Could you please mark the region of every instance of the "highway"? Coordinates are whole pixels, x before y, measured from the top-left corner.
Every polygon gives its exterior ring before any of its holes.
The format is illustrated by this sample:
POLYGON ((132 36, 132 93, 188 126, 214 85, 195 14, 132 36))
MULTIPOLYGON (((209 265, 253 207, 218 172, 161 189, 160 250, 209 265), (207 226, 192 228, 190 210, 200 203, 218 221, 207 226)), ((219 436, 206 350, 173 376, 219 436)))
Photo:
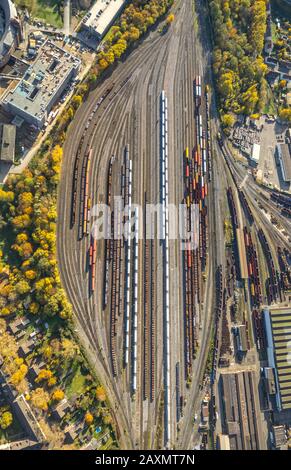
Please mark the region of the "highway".
MULTIPOLYGON (((158 238, 158 223, 146 218, 145 204, 158 205, 163 199, 162 169, 161 158, 163 154, 161 98, 163 90, 167 98, 168 180, 168 204, 177 207, 184 201, 185 185, 184 170, 186 149, 190 149, 190 156, 197 147, 196 127, 197 117, 193 88, 196 76, 202 76, 203 93, 200 111, 203 125, 206 129, 205 84, 211 83, 209 47, 205 23, 199 31, 193 0, 177 0, 174 5, 175 22, 163 32, 157 27, 93 90, 78 111, 67 133, 58 198, 57 251, 62 283, 73 306, 77 332, 100 381, 105 385, 116 423, 118 440, 122 449, 192 448, 194 439, 193 418, 200 405, 200 392, 214 321, 215 299, 215 272, 220 264, 225 272, 224 220, 228 212, 226 192, 230 184, 235 190, 245 179, 245 168, 233 161, 228 151, 223 155, 216 141, 218 126, 214 97, 211 102, 212 120, 211 124, 213 158, 212 181, 209 185, 207 199, 208 259, 198 261, 200 301, 194 301, 197 325, 197 347, 190 371, 186 378, 184 257, 180 239, 169 239, 167 254, 169 261, 169 332, 165 328, 165 246, 158 238), (95 205, 109 202, 112 210, 117 197, 127 204, 131 203, 129 218, 133 221, 135 236, 129 243, 123 237, 105 242, 101 237, 94 245, 94 228, 100 217, 95 205), (168 334, 170 345, 169 382, 169 400, 165 400, 165 384, 166 338, 168 334), (154 240, 145 240, 145 233, 151 227, 154 240), (183 417, 177 413, 177 395, 182 408, 183 417), (202 276, 201 265, 204 261, 206 266, 202 276), (164 412, 168 401, 169 413, 164 412)), ((278 245, 286 246, 286 240, 256 206, 254 199, 263 200, 264 191, 249 177, 247 198, 255 214, 256 228, 264 223, 268 229, 268 238, 274 253, 278 245)), ((288 229, 288 223, 270 200, 269 205, 284 228, 288 229)), ((121 227, 115 211, 108 228, 121 227)), ((199 1, 195 3, 202 21, 204 12, 199 1)), ((241 225, 247 223, 240 207, 241 225)))

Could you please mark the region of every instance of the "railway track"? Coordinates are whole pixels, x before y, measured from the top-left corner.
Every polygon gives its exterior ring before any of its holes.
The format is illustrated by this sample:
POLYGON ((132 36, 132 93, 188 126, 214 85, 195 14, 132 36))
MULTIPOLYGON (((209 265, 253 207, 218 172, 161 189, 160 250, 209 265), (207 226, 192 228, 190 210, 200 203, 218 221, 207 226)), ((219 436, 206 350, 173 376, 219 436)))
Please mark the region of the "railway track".
MULTIPOLYGON (((73 122, 65 149, 64 164, 67 170, 61 185, 60 198, 71 203, 60 206, 58 252, 63 282, 85 335, 95 353, 95 362, 98 374, 108 387, 109 398, 119 410, 120 428, 127 430, 126 445, 135 447, 136 435, 140 446, 154 442, 154 436, 159 425, 157 419, 163 386, 162 345, 157 338, 161 337, 162 327, 159 315, 161 305, 160 268, 161 252, 155 240, 146 241, 142 246, 135 242, 131 244, 129 253, 135 253, 131 258, 129 300, 130 315, 128 319, 126 302, 127 296, 126 243, 124 239, 100 241, 92 236, 92 219, 96 203, 113 203, 111 198, 120 193, 124 200, 128 199, 129 189, 126 183, 126 169, 122 167, 121 160, 126 143, 130 144, 133 164, 132 179, 132 194, 143 207, 145 190, 143 183, 143 171, 150 200, 153 204, 159 200, 159 185, 156 178, 151 181, 152 175, 159 173, 154 157, 149 158, 151 164, 144 166, 142 160, 147 155, 154 155, 159 145, 157 135, 158 96, 164 85, 171 98, 173 108, 172 87, 177 87, 182 76, 187 78, 183 89, 186 114, 180 106, 178 113, 182 116, 179 132, 190 142, 195 132, 193 91, 192 86, 195 66, 192 55, 194 45, 187 37, 187 31, 194 26, 188 16, 190 1, 176 9, 177 19, 175 27, 178 43, 154 32, 154 38, 144 42, 137 54, 135 50, 118 72, 113 71, 112 75, 78 112, 78 126, 73 122), (117 168, 112 170, 112 181, 109 185, 110 161, 112 154, 116 155, 117 168), (173 58, 175 54, 179 66, 186 58, 185 67, 173 69, 173 58), (144 311, 144 324, 135 321, 137 309, 140 315, 144 311), (145 94, 154 104, 148 112, 144 98, 145 94), (146 351, 144 358, 144 382, 140 380, 142 376, 142 350, 146 351), (110 92, 98 105, 99 97, 104 95, 110 87, 110 92), (92 150, 89 167, 86 162, 88 151, 92 150), (89 271, 83 270, 89 257, 89 271), (180 39, 179 35, 182 25, 186 27, 180 39), (116 190, 119 170, 121 182, 116 190), (128 320, 130 324, 127 335, 125 326, 128 320), (128 395, 129 385, 132 390, 134 397, 128 395), (138 254, 138 266, 132 265, 138 254), (138 273, 138 291, 134 279, 138 273), (144 83, 138 79, 141 73, 144 77, 144 83), (108 198, 108 187, 113 187, 108 198), (179 50, 184 52, 178 57, 179 50), (141 281, 145 286, 142 290, 141 281)), ((190 280, 197 279, 195 290, 199 293, 191 293, 192 311, 192 349, 194 349, 194 317, 197 313, 193 304, 201 301, 203 294, 200 290, 199 274, 204 261, 207 234, 202 233, 205 243, 200 241, 199 252, 191 256, 190 280)), ((169 329, 169 337, 174 338, 175 328, 181 326, 182 296, 179 292, 182 280, 177 274, 177 282, 170 299, 171 309, 175 306, 175 318, 169 329)), ((170 363, 170 389, 174 391, 176 382, 175 365, 178 361, 182 370, 184 363, 183 333, 172 352, 173 358, 170 363)), ((171 441, 176 440, 176 415, 171 404, 169 410, 171 441)), ((183 192, 182 173, 175 171, 175 200, 183 192)), ((185 395, 185 384, 179 382, 180 396, 185 395)), ((182 265, 182 255, 176 251, 175 260, 182 265)), ((168 172, 173 172, 174 165, 172 154, 168 172)), ((204 226, 203 215, 200 219, 200 227, 204 226)), ((178 166, 182 171, 182 160, 178 166)))

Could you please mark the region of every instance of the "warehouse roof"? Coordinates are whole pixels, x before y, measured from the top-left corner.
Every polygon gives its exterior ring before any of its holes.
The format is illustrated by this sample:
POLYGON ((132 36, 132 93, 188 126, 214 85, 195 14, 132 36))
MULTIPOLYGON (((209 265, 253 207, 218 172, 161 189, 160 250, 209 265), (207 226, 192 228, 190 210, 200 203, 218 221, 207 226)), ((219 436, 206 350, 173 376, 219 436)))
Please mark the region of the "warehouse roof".
POLYGON ((237 327, 238 343, 238 347, 241 352, 246 352, 248 349, 248 343, 247 338, 246 325, 240 325, 237 327))
POLYGON ((1 151, 0 158, 2 161, 14 163, 15 153, 15 146, 16 132, 16 128, 14 125, 10 125, 4 124, 3 126, 2 124, 1 135, 1 151))
POLYGON ((276 369, 277 385, 279 389, 280 402, 283 409, 291 409, 291 360, 290 362, 291 354, 291 307, 287 308, 271 308, 265 311, 265 323, 267 330, 267 335, 270 328, 272 336, 273 344, 270 344, 271 340, 270 335, 268 335, 268 346, 274 357, 274 365, 276 369))
POLYGON ((279 448, 285 444, 287 440, 286 435, 286 430, 284 425, 276 425, 278 426, 273 426, 272 430, 273 430, 274 439, 275 447, 278 448, 279 448))
POLYGON ((283 175, 284 180, 287 181, 291 181, 291 158, 290 145, 288 144, 279 144, 278 146, 277 144, 278 155, 281 168, 283 175))
POLYGON ((93 29, 96 34, 101 38, 102 38, 116 16, 119 12, 124 6, 127 0, 98 0, 84 18, 83 23, 89 28, 93 29))
POLYGON ((219 388, 221 394, 222 404, 221 413, 222 411, 222 433, 229 435, 230 446, 230 450, 258 450, 264 448, 259 411, 259 401, 255 390, 257 383, 255 372, 251 370, 243 370, 235 372, 220 373, 219 388))
POLYGON ((255 143, 254 142, 252 150, 251 159, 256 162, 259 162, 261 146, 259 144, 255 143))

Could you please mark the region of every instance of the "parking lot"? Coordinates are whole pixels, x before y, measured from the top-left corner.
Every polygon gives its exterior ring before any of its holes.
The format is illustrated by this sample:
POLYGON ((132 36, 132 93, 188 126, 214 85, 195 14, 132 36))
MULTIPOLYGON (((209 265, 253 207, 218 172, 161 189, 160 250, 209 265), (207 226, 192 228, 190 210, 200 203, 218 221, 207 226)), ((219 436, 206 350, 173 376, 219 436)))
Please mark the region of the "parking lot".
POLYGON ((267 184, 270 184, 282 190, 288 191, 290 187, 289 183, 285 183, 282 178, 281 170, 276 158, 276 145, 285 142, 285 131, 287 130, 287 126, 280 125, 278 122, 272 123, 265 119, 261 135, 261 148, 260 159, 258 165, 258 170, 262 176, 263 181, 267 184))

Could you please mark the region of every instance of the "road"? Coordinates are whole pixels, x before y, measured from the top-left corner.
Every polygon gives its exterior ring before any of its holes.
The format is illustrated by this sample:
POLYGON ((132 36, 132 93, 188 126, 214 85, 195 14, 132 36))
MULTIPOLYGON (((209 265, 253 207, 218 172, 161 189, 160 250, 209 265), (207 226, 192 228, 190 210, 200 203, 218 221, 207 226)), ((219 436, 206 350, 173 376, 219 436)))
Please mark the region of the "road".
POLYGON ((71 0, 65 0, 64 5, 64 34, 67 36, 71 35, 70 34, 71 26, 70 28, 71 18, 71 0))

